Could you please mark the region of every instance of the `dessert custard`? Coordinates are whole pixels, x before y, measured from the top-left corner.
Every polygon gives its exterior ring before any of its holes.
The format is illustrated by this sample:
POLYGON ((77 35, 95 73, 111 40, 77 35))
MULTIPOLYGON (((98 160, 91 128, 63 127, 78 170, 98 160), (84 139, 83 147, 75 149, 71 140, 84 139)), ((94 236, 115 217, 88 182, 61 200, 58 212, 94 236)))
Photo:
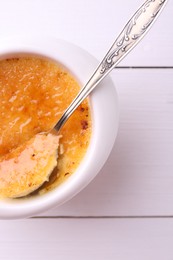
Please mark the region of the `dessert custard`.
MULTIPOLYGON (((36 185, 33 180, 28 174, 27 167, 30 163, 28 158, 34 159, 28 156, 24 161, 16 160, 16 155, 20 150, 20 146, 23 146, 22 151, 26 154, 27 147, 24 148, 23 144, 33 138, 39 133, 49 131, 55 124, 80 90, 80 86, 71 74, 54 62, 40 57, 29 57, 10 58, 0 61, 0 151, 0 197, 18 197, 17 193, 18 189, 22 186, 21 196, 25 195, 25 188, 36 185), (16 165, 9 164, 15 155, 16 165)), ((58 153, 57 165, 50 177, 49 181, 44 184, 37 192, 41 193, 51 189, 58 185, 74 172, 79 165, 87 150, 90 141, 91 133, 91 118, 88 100, 85 100, 78 108, 60 131, 61 138, 52 138, 53 142, 57 141, 58 153)))

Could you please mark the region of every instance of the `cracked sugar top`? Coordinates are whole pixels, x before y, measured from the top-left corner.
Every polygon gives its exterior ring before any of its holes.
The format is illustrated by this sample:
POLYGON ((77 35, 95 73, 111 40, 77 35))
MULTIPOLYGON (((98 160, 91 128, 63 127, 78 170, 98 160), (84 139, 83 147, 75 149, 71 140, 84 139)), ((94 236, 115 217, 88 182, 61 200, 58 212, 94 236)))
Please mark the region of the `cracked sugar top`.
MULTIPOLYGON (((47 131, 53 127, 80 89, 79 85, 72 75, 57 64, 49 60, 38 57, 32 57, 22 57, 3 60, 0 61, 0 116, 1 120, 0 127, 0 156, 1 160, 0 165, 3 161, 3 158, 9 157, 9 154, 16 154, 12 152, 25 142, 32 138, 38 133, 47 131)), ((61 131, 62 138, 60 139, 59 152, 59 156, 56 169, 50 180, 43 185, 42 190, 46 191, 58 185, 66 178, 75 171, 85 154, 90 141, 91 131, 91 118, 88 100, 85 100, 74 113, 61 131)), ((0 176, 7 177, 7 173, 3 172, 0 166, 0 176)), ((27 174, 23 169, 19 176, 27 174)), ((16 178, 18 185, 21 183, 16 178)))

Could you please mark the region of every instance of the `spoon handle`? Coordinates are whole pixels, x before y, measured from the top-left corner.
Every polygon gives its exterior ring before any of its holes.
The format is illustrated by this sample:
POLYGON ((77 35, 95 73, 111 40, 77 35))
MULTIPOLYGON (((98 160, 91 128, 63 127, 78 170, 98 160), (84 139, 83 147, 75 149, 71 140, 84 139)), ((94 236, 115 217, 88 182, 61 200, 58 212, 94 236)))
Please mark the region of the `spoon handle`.
POLYGON ((109 74, 112 69, 127 55, 144 36, 148 30, 149 30, 161 11, 168 0, 147 0, 136 12, 129 21, 124 28, 108 52, 96 70, 87 83, 82 89, 66 110, 54 128, 57 131, 59 131, 66 121, 71 115, 74 111, 89 94, 99 83, 105 76, 109 74))

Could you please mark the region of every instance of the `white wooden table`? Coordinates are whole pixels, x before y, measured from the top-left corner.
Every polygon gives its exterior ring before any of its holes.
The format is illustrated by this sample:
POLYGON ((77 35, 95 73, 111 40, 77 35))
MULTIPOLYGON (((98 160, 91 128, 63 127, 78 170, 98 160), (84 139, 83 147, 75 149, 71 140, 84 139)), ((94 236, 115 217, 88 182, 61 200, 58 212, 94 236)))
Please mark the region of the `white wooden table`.
MULTIPOLYGON (((69 202, 60 207, 33 218, 15 221, 0 221, 0 260, 58 259, 63 260, 69 259, 128 260, 173 260, 173 254, 173 53, 172 49, 173 43, 172 26, 173 2, 170 0, 164 11, 152 29, 143 40, 129 55, 112 74, 118 92, 120 105, 120 125, 117 140, 111 155, 101 172, 89 186, 69 202)), ((49 34, 72 42, 84 48, 99 59, 103 56, 129 18, 138 7, 142 4, 142 0, 82 0, 9 0, 1 1, 0 16, 0 33, 1 37, 10 35, 11 33, 20 34, 29 32, 49 34)))

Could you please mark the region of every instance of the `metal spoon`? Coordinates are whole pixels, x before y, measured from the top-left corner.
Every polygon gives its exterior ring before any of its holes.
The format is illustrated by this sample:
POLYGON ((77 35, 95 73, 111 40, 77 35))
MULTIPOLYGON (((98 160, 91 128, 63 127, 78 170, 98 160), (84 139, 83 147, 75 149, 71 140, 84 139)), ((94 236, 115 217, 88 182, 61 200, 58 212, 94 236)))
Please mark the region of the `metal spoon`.
MULTIPOLYGON (((40 187, 45 181, 49 179, 50 174, 53 170, 55 166, 57 157, 57 152, 56 154, 58 143, 54 146, 54 138, 58 138, 57 134, 61 128, 72 114, 75 110, 81 103, 89 94, 111 71, 132 49, 144 36, 158 16, 163 8, 167 1, 168 0, 147 0, 136 12, 129 21, 120 34, 96 70, 87 83, 82 89, 66 110, 60 119, 54 127, 49 133, 46 133, 50 139, 49 145, 49 149, 51 152, 50 157, 52 161, 48 160, 49 155, 44 157, 47 158, 46 167, 45 169, 39 167, 39 160, 37 160, 37 165, 35 165, 34 172, 29 172, 32 176, 33 180, 33 185, 26 183, 27 189, 22 190, 20 182, 18 182, 18 186, 13 189, 11 187, 11 192, 10 197, 20 197, 29 194, 40 187), (38 176, 38 168, 43 173, 41 177, 38 182, 37 174, 38 176), (18 192, 16 194, 16 188, 18 192), (50 135, 56 133, 55 135, 50 135), (50 148, 51 142, 52 146, 50 148)), ((29 141, 29 146, 34 146, 36 139, 39 138, 38 133, 33 139, 29 141)), ((4 187, 4 192, 10 190, 8 185, 4 187)), ((47 144, 47 139, 42 140, 42 145, 44 145, 43 141, 47 144)), ((38 153, 41 158, 42 154, 39 154, 39 149, 35 152, 38 153)), ((10 163, 15 164, 15 161, 10 163)), ((13 183, 10 184, 14 187, 13 183)), ((15 182, 15 178, 10 178, 14 179, 15 182)), ((20 170, 19 173, 20 176, 20 170)))
POLYGON ((64 113, 60 119, 54 127, 54 130, 59 131, 65 123, 75 110, 81 103, 99 83, 103 80, 122 59, 131 51, 144 36, 158 16, 168 0, 147 0, 136 12, 129 21, 124 28, 98 67, 89 80, 69 106, 64 113))

